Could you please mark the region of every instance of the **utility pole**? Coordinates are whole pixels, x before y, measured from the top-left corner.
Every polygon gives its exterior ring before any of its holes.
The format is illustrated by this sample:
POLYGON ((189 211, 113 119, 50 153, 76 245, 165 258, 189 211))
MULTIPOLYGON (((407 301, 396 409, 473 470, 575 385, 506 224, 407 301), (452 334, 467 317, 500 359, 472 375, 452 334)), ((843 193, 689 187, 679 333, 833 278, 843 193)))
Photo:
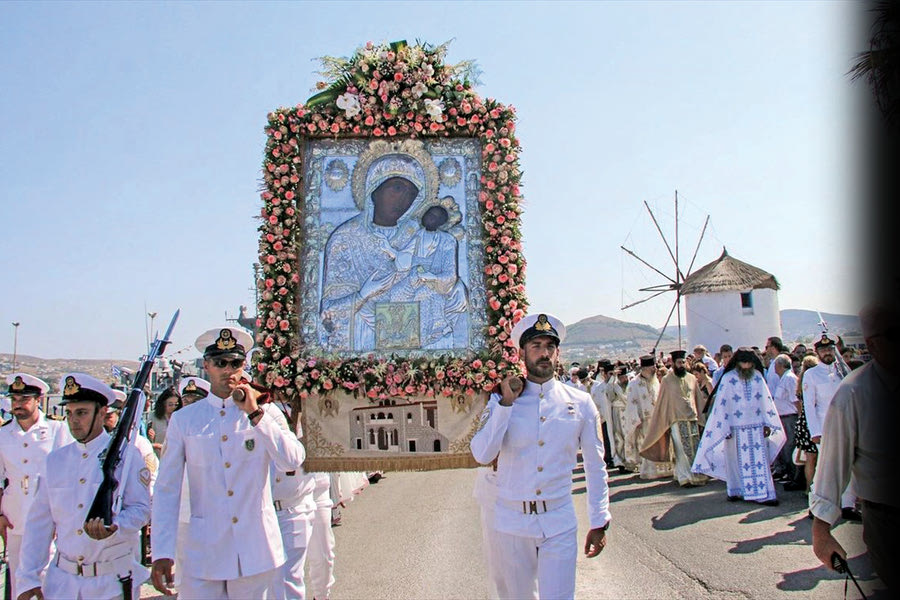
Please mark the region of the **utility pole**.
POLYGON ((13 365, 13 371, 17 370, 17 336, 18 328, 21 322, 12 322, 14 329, 14 342, 13 365))

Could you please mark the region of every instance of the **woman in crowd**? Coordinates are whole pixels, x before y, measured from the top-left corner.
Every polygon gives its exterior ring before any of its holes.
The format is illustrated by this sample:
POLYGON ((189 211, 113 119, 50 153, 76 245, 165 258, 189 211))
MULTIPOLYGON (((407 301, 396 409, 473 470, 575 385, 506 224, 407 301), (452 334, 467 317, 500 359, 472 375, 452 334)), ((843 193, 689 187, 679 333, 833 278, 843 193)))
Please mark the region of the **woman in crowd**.
POLYGON ((815 472, 818 448, 816 444, 812 442, 805 415, 802 390, 803 377, 806 371, 818 364, 818 359, 814 354, 803 357, 801 371, 798 377, 796 396, 797 400, 798 418, 796 422, 795 437, 795 444, 805 457, 804 472, 806 478, 807 494, 815 472))
POLYGON ((697 379, 699 391, 697 411, 698 415, 698 424, 702 431, 706 424, 706 421, 709 411, 707 407, 713 387, 707 366, 702 362, 696 361, 690 369, 697 379))
POLYGON ((174 412, 182 406, 180 395, 175 387, 168 387, 160 393, 154 405, 150 420, 148 431, 148 436, 157 455, 160 454, 165 438, 169 420, 174 412))

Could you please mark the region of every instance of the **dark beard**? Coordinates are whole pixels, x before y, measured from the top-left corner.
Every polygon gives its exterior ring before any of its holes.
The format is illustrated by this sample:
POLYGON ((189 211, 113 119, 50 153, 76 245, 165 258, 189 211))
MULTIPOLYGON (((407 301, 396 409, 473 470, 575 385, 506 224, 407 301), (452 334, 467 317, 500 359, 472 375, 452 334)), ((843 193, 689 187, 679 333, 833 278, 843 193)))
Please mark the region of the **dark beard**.
POLYGON ((674 372, 677 377, 681 378, 685 377, 685 376, 687 372, 687 368, 685 367, 673 367, 674 372))
POLYGON ((738 374, 741 379, 746 381, 752 379, 755 369, 751 367, 747 369, 744 369, 740 367, 737 367, 738 374))
POLYGON ((555 372, 556 367, 553 361, 549 360, 545 362, 540 361, 532 362, 525 358, 526 370, 529 375, 533 375, 540 379, 551 377, 555 372))

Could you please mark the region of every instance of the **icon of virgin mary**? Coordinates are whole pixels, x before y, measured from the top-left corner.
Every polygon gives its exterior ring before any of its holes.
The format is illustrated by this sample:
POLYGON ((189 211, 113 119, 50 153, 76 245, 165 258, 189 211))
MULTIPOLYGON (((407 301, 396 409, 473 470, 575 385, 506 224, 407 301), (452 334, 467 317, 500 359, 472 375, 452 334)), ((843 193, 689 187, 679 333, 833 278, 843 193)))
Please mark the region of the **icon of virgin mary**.
MULTIPOLYGON (((431 342, 421 336, 434 329, 429 325, 438 314, 445 300, 439 291, 410 295, 408 282, 416 273, 414 267, 415 241, 424 230, 423 217, 436 200, 438 181, 437 169, 420 141, 407 140, 399 143, 374 142, 362 153, 353 173, 353 195, 360 212, 337 227, 326 242, 323 269, 323 284, 320 309, 321 321, 330 325, 320 328, 322 343, 328 350, 362 352, 387 349, 379 345, 380 336, 377 331, 378 314, 393 315, 403 312, 406 318, 394 319, 389 322, 408 322, 411 330, 396 348, 420 349, 431 342)), ((384 339, 396 339, 398 331, 384 331, 384 339)), ((456 246, 449 260, 456 261, 456 246)))

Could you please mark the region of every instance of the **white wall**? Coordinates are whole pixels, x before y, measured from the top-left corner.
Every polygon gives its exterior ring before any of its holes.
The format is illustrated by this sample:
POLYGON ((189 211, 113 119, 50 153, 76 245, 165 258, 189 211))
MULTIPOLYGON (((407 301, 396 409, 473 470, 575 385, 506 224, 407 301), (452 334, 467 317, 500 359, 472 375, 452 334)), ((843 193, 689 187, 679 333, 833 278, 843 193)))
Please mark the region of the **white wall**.
POLYGON ((770 289, 756 289, 751 291, 752 307, 752 314, 741 306, 740 292, 736 291, 702 294, 691 294, 684 296, 687 331, 685 348, 689 351, 696 345, 703 344, 713 356, 720 346, 727 343, 736 348, 740 346, 757 346, 762 350, 768 337, 782 335, 778 304, 777 291, 770 289))

